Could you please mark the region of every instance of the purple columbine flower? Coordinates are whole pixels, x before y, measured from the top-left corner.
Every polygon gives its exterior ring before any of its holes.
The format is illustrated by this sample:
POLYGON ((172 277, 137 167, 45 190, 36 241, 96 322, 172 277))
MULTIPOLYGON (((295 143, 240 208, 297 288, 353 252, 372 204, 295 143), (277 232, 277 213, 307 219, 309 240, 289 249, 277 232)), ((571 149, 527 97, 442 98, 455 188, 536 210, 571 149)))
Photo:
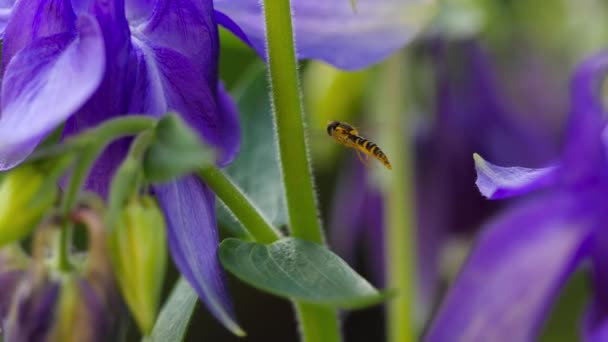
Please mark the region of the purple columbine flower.
MULTIPOLYGON (((304 0, 291 0, 297 54, 300 59, 318 59, 347 70, 363 68, 379 62, 412 40, 421 30, 438 8, 437 1, 433 0, 356 0, 356 11, 350 1, 304 0)), ((214 0, 218 22, 230 30, 256 50, 259 55, 265 58, 265 31, 261 1, 257 0, 214 0)))
POLYGON ((608 69, 608 53, 602 53, 582 62, 574 75, 571 85, 571 108, 564 147, 559 163, 545 168, 502 167, 491 164, 476 156, 477 184, 482 194, 490 199, 505 198, 537 190, 535 195, 518 204, 486 226, 461 273, 449 292, 426 337, 427 341, 530 341, 535 339, 559 291, 569 277, 583 261, 589 261, 594 288, 594 299, 584 319, 583 335, 587 341, 605 341, 608 336, 608 236, 604 227, 608 213, 605 197, 608 190, 608 146, 607 113, 602 103, 602 85, 608 69))
MULTIPOLYGON (((192 1, 188 0, 51 0, 43 1, 17 0, 14 6, 4 35, 2 61, 2 113, 0 119, 0 169, 4 170, 13 167, 29 155, 41 140, 66 119, 64 136, 76 134, 105 120, 128 113, 142 113, 159 116, 170 110, 178 111, 187 123, 197 131, 205 141, 215 146, 221 152, 218 164, 222 166, 230 162, 238 151, 240 140, 236 109, 230 98, 217 83, 218 35, 211 0, 192 1)), ((217 254, 218 242, 214 196, 207 186, 193 175, 154 189, 167 218, 169 246, 174 262, 215 316, 232 331, 239 332, 217 254)), ((127 151, 129 140, 124 139, 109 146, 96 163, 87 182, 88 188, 105 196, 112 175, 127 151)))

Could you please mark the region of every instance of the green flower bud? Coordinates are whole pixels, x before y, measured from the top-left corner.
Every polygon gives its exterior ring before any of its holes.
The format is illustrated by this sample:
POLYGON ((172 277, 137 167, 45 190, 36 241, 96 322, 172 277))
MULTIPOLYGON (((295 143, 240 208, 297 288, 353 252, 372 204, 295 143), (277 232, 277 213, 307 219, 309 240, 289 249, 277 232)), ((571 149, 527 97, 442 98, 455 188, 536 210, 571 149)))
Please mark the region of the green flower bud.
POLYGON ((148 335, 151 331, 156 318, 166 265, 167 254, 166 243, 166 234, 164 217, 154 199, 148 195, 131 201, 127 204, 111 234, 111 253, 113 257, 115 274, 123 296, 143 334, 148 335))
POLYGON ((0 246, 22 239, 28 235, 31 231, 40 221, 46 212, 52 205, 56 197, 57 192, 57 188, 54 182, 49 183, 47 177, 32 165, 27 164, 9 172, 4 176, 0 184, 0 228, 0 246))

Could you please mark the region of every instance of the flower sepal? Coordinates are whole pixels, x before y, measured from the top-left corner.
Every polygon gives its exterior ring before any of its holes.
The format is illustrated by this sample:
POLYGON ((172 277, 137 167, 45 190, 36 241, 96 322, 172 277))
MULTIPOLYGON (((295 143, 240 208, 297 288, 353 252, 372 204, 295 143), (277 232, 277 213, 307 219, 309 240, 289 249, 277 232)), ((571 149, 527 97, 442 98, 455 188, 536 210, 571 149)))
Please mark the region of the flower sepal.
POLYGON ((206 147, 196 133, 176 114, 169 114, 160 119, 155 130, 155 139, 149 148, 143 160, 144 171, 147 179, 153 182, 166 182, 178 178, 194 171, 201 167, 211 164, 215 158, 212 150, 206 147))
POLYGON ((112 230, 110 237, 110 251, 118 284, 125 300, 143 334, 149 335, 155 322, 158 309, 167 260, 166 233, 165 221, 161 211, 156 202, 151 196, 142 196, 144 197, 131 199, 124 208, 116 225, 112 230))

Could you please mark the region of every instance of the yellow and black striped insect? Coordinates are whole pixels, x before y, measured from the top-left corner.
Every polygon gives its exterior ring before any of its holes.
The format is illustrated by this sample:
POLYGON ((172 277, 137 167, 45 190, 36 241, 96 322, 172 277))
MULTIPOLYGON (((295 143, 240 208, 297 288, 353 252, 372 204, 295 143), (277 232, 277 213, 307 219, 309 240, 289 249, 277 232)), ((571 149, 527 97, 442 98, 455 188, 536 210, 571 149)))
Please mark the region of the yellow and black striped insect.
POLYGON ((357 152, 359 159, 365 163, 368 161, 368 156, 373 156, 378 160, 388 169, 393 169, 388 159, 381 149, 374 143, 360 136, 359 135, 358 130, 348 124, 336 121, 330 121, 327 126, 327 133, 338 143, 347 147, 354 148, 357 152))

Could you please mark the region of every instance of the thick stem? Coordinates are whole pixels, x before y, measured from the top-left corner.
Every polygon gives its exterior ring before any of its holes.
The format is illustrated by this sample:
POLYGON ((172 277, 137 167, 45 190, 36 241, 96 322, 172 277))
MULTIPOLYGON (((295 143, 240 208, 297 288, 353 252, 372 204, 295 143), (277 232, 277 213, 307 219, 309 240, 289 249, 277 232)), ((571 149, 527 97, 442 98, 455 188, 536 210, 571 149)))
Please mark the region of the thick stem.
POLYGON ((243 225, 247 231, 257 242, 266 243, 271 243, 277 241, 280 237, 280 235, 246 196, 230 179, 214 166, 203 167, 199 172, 199 175, 205 182, 232 212, 243 225))
POLYGON ((290 4, 290 0, 264 0, 264 4, 266 19, 266 30, 268 41, 268 55, 274 113, 274 118, 276 125, 282 171, 291 230, 294 236, 319 243, 323 243, 323 237, 317 210, 311 168, 309 164, 304 129, 302 108, 300 98, 299 83, 292 31, 290 4))
MULTIPOLYGON (((304 121, 300 93, 292 23, 290 0, 263 0, 266 27, 267 47, 273 103, 273 114, 280 154, 280 161, 289 217, 290 229, 295 237, 322 244, 324 240, 318 216, 311 169, 309 163, 304 128, 304 121)), ((305 341, 340 341, 339 324, 336 312, 318 306, 296 303, 302 338, 305 341)))

